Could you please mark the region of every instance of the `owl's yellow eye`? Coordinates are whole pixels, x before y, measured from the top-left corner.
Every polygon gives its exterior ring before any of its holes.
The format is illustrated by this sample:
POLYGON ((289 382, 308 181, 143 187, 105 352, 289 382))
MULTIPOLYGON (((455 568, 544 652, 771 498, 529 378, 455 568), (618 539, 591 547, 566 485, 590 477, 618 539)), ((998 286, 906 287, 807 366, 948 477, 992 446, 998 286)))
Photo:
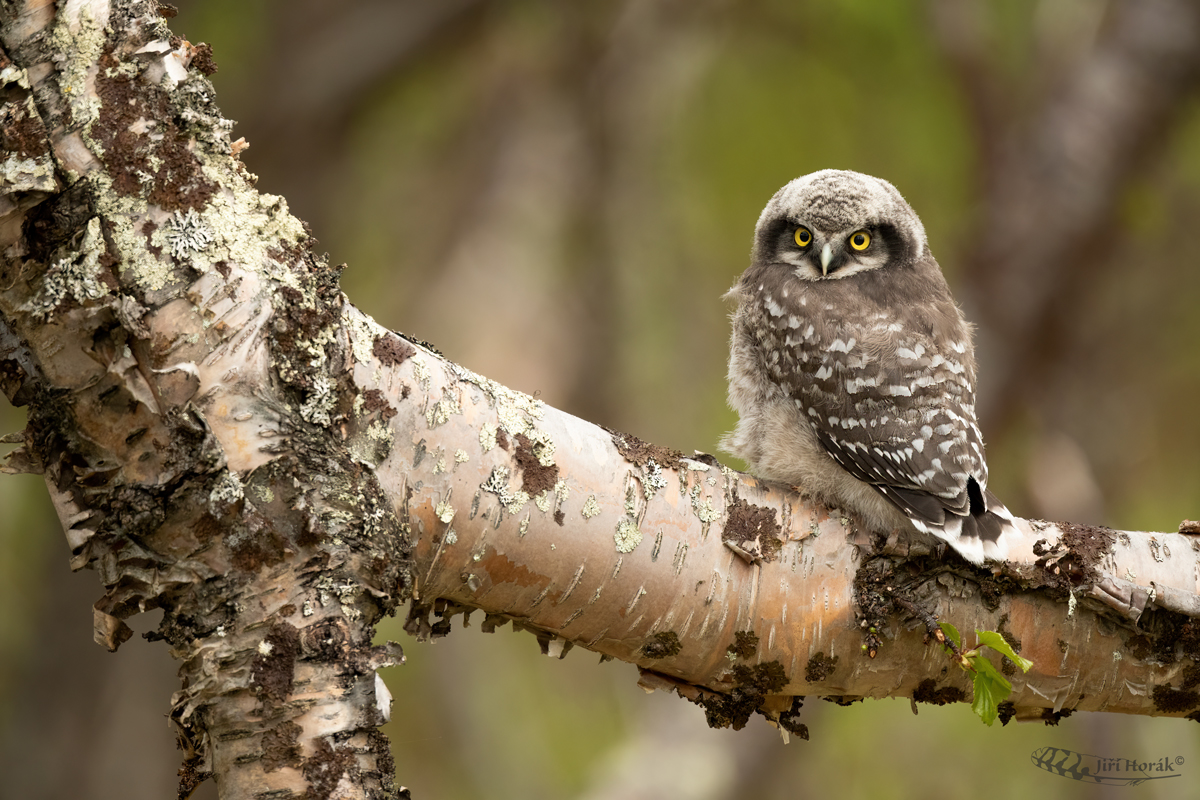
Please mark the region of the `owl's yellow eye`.
POLYGON ((849 242, 852 248, 857 251, 865 250, 869 246, 871 239, 870 235, 865 231, 858 231, 850 236, 849 242))
POLYGON ((797 245, 803 248, 809 246, 812 242, 813 238, 811 232, 806 228, 801 226, 797 228, 794 235, 794 239, 797 245))

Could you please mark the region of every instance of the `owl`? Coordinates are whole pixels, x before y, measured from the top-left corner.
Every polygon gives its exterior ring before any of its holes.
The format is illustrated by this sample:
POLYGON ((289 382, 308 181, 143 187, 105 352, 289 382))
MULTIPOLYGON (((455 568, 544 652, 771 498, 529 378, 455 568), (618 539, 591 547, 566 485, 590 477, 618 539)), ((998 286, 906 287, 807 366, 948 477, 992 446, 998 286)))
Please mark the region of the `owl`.
POLYGON ((987 489, 988 470, 974 408, 976 371, 971 332, 928 246, 921 220, 891 183, 856 172, 827 169, 793 180, 773 196, 757 222, 750 266, 725 297, 735 300, 728 375, 730 404, 740 415, 736 428, 722 440, 723 449, 745 460, 760 478, 792 484, 829 505, 854 512, 869 529, 883 532, 909 526, 942 539, 972 563, 1004 559, 1017 533, 1011 513, 987 489))

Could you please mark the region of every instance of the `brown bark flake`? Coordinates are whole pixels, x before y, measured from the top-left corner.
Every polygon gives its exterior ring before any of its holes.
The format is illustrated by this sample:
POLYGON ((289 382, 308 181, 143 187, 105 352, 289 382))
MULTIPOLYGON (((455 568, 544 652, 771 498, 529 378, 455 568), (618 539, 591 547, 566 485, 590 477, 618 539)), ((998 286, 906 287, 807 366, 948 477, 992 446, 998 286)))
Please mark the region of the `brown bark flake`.
POLYGON ((264 697, 277 702, 284 702, 292 692, 295 662, 300 650, 300 635, 296 628, 285 622, 278 622, 272 625, 251 665, 251 680, 253 685, 258 687, 264 697))
POLYGON ((559 474, 559 466, 552 464, 543 466, 535 451, 535 446, 528 437, 523 434, 516 434, 517 446, 514 456, 522 472, 522 490, 534 497, 548 491, 552 491, 558 480, 559 474))
POLYGON ((301 754, 298 739, 302 731, 299 725, 291 721, 284 721, 276 727, 265 732, 262 737, 262 761, 265 771, 272 772, 285 767, 298 768, 301 763, 301 754))
POLYGON ((665 469, 674 469, 678 467, 683 456, 681 451, 657 445, 649 444, 630 434, 610 431, 614 444, 623 457, 628 461, 638 466, 645 466, 652 459, 661 467, 665 469))
POLYGON ((375 338, 372 348, 373 355, 385 366, 398 366, 416 353, 416 349, 410 344, 394 334, 390 333, 375 338))
POLYGON ((168 211, 204 207, 216 188, 203 174, 200 163, 190 149, 191 137, 176 126, 171 101, 164 89, 142 85, 136 77, 118 72, 118 60, 109 52, 102 57, 96 79, 96 91, 101 103, 99 117, 90 130, 101 146, 100 153, 117 192, 123 195, 141 195, 144 189, 143 176, 152 175, 148 201, 168 211))
POLYGON ((305 761, 303 768, 304 777, 309 783, 308 798, 315 800, 326 800, 332 796, 343 776, 349 773, 355 778, 358 771, 356 754, 351 747, 335 747, 323 738, 316 741, 316 753, 305 761))
POLYGON ((782 545, 782 528, 776 520, 776 509, 753 505, 737 497, 729 508, 725 526, 722 535, 722 540, 741 557, 748 561, 755 562, 762 561, 771 562, 778 554, 782 545))

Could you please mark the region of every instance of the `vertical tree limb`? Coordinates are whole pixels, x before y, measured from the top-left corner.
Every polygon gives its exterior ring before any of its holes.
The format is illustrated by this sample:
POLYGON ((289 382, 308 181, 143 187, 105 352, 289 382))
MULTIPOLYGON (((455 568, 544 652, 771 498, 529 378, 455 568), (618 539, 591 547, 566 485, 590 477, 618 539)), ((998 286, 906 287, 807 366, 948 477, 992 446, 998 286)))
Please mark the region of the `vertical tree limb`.
POLYGON ((983 210, 964 256, 966 299, 980 325, 980 346, 989 364, 989 392, 981 399, 985 430, 998 431, 1010 421, 1027 386, 1038 386, 1059 350, 1063 332, 1070 328, 1072 301, 1101 269, 1130 265, 1106 265, 1105 255, 1114 251, 1110 230, 1125 189, 1161 145, 1200 81, 1200 7, 1188 0, 1119 0, 1111 2, 1096 42, 1049 87, 1030 113, 1021 116, 1015 90, 1001 91, 1001 80, 986 63, 981 4, 936 1, 930 4, 935 29, 963 87, 982 149, 979 163, 983 210))
POLYGON ((224 797, 248 796, 269 790, 285 795, 394 796, 390 752, 377 729, 389 707, 376 670, 401 659, 397 647, 372 647, 373 624, 405 597, 409 544, 375 477, 348 448, 323 441, 332 427, 346 434, 362 422, 349 419, 346 342, 331 325, 343 304, 335 271, 310 251, 311 239, 279 198, 259 195, 236 160, 203 70, 205 49, 170 36, 153 2, 96 2, 60 6, 27 3, 6 9, 1 36, 9 57, 7 110, 34 136, 42 124, 51 147, 11 147, 5 154, 21 168, 8 186, 1 296, 4 389, 15 402, 29 403, 29 422, 16 465, 41 470, 73 550, 73 566, 96 568, 108 591, 95 608, 96 639, 113 650, 131 634, 123 618, 159 606, 166 612, 158 633, 182 664, 183 689, 174 697, 172 717, 188 750, 201 757, 194 768, 216 772, 224 797))

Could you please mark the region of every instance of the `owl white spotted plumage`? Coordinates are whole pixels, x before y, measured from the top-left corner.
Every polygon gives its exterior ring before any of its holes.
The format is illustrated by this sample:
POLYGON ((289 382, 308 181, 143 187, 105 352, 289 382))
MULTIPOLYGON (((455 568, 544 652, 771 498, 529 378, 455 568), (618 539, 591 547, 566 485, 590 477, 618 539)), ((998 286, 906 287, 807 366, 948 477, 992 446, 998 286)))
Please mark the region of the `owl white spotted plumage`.
POLYGON ((738 427, 721 442, 725 450, 744 459, 760 478, 791 483, 828 504, 854 512, 872 530, 885 532, 909 525, 940 538, 973 563, 1005 558, 1016 535, 1012 515, 987 489, 988 472, 974 408, 976 370, 971 333, 928 246, 923 224, 895 187, 886 181, 850 171, 824 170, 791 181, 770 200, 758 221, 750 266, 726 296, 736 300, 729 366, 729 401, 739 415, 738 427))

